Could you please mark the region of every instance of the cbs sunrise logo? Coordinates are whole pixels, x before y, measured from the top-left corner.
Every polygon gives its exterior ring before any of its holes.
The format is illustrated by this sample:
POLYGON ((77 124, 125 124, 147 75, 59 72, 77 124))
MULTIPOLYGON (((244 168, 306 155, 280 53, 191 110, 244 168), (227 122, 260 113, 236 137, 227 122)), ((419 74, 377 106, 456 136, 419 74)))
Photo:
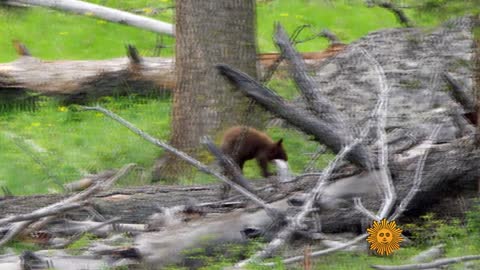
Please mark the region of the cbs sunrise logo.
POLYGON ((395 221, 388 222, 386 219, 382 219, 380 222, 374 221, 372 226, 367 229, 369 235, 367 238, 367 242, 370 243, 370 249, 376 251, 380 256, 389 255, 400 248, 399 243, 403 241, 401 234, 403 229, 398 228, 395 221))

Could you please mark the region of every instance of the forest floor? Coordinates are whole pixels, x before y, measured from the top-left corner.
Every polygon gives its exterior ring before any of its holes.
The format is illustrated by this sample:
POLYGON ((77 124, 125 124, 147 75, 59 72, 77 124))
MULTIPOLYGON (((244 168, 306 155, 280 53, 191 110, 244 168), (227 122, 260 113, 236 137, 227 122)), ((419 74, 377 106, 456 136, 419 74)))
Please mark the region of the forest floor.
MULTIPOLYGON (((154 160, 164 152, 146 142, 111 120, 98 113, 77 111, 70 107, 63 106, 52 98, 40 97, 35 107, 26 108, 22 106, 4 108, 0 107, 0 187, 6 187, 16 195, 62 192, 63 184, 80 178, 84 175, 122 166, 127 163, 136 163, 141 167, 119 185, 144 185, 150 183, 150 170, 154 160)), ((134 44, 144 56, 172 57, 174 53, 174 39, 149 32, 92 18, 39 8, 7 8, 0 5, 0 62, 14 61, 17 57, 11 41, 19 40, 27 46, 33 56, 43 59, 105 59, 125 56, 125 44, 134 44)), ((338 35, 343 42, 349 43, 374 30, 400 26, 392 13, 380 8, 367 8, 363 1, 257 0, 257 39, 260 53, 276 51, 272 38, 274 22, 280 21, 290 33, 303 24, 312 25, 300 33, 299 40, 305 39, 326 28, 338 35)), ((405 224, 417 246, 404 248, 389 257, 370 256, 363 253, 339 253, 314 261, 315 269, 367 269, 370 264, 399 264, 426 247, 439 243, 446 243, 447 256, 455 256, 480 253, 480 209, 471 212, 466 220, 440 221, 427 215, 421 225, 405 224)), ((95 102, 113 111, 147 132, 163 140, 168 140, 170 125, 171 95, 144 97, 132 95, 125 97, 106 97, 95 102)), ((275 140, 283 136, 289 157, 289 165, 294 173, 301 173, 319 146, 295 130, 273 127, 266 130, 275 140)), ((95 0, 91 2, 135 12, 169 22, 174 22, 174 3, 170 0, 121 0, 95 0)), ((275 76, 268 85, 291 100, 297 95, 292 81, 280 75, 275 76)), ((419 26, 433 27, 447 18, 433 14, 421 14, 411 8, 406 11, 419 26)), ((328 44, 325 39, 318 38, 297 45, 298 49, 303 52, 324 50, 328 44)), ((208 183, 214 180, 200 173, 191 178, 181 180, 181 184, 208 183)), ((260 176, 257 167, 251 162, 246 165, 246 177, 253 178, 260 176)), ((320 170, 333 156, 328 153, 321 156, 316 165, 320 170)), ((20 250, 39 248, 22 243, 13 243, 10 247, 20 250)), ((465 269, 460 264, 450 269, 465 269)), ((220 266, 221 262, 211 263, 220 266)))

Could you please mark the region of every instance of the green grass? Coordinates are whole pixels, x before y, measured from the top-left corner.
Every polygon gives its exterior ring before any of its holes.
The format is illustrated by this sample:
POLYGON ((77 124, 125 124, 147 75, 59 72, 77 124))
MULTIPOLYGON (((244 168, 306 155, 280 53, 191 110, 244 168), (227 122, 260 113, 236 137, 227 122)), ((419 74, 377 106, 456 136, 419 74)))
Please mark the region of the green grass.
MULTIPOLYGON (((0 7, 0 52, 0 62, 14 61, 17 57, 10 41, 17 39, 23 42, 34 56, 44 59, 102 59, 125 56, 125 44, 131 44, 136 45, 141 54, 147 56, 159 55, 155 48, 159 43, 168 47, 160 51, 160 56, 173 56, 174 48, 174 39, 164 35, 159 35, 151 32, 109 22, 87 16, 75 15, 42 8, 10 8, 0 7)), ((300 35, 299 40, 309 36, 324 28, 328 28, 339 36, 345 42, 350 42, 359 38, 371 31, 383 28, 399 26, 391 12, 378 8, 368 8, 360 0, 344 1, 303 0, 299 1, 284 0, 258 1, 257 8, 257 32, 259 48, 261 52, 277 51, 272 41, 274 21, 281 22, 290 33, 300 25, 307 24, 312 26, 300 35)), ((174 5, 171 0, 154 1, 150 0, 120 1, 108 0, 90 0, 92 2, 128 11, 139 9, 144 10, 141 14, 167 22, 173 22, 174 9, 168 8, 174 5), (156 8, 161 8, 160 12, 156 14, 151 13, 156 8)), ((300 51, 317 51, 327 47, 327 42, 323 38, 297 45, 300 51)), ((426 15, 419 18, 421 25, 431 25, 439 23, 435 16, 426 15)))
MULTIPOLYGON (((0 144, 3 152, 0 156, 0 185, 5 185, 15 194, 25 194, 55 192, 60 191, 58 182, 63 183, 74 180, 87 173, 94 173, 111 168, 118 168, 129 162, 134 162, 145 168, 149 168, 162 151, 143 140, 109 118, 104 117, 101 113, 76 111, 71 108, 63 107, 51 99, 44 98, 38 111, 11 111, 0 114, 0 144), (41 160, 40 164, 34 160, 41 160)), ((100 103, 153 135, 167 140, 169 133, 170 98, 158 99, 137 98, 131 97, 104 98, 100 103)))
MULTIPOLYGON (((134 44, 142 55, 151 56, 155 54, 155 48, 161 37, 164 45, 169 47, 161 51, 161 55, 173 55, 173 38, 166 36, 160 36, 151 32, 113 23, 87 16, 76 15, 40 8, 8 8, 0 7, 0 52, 0 63, 14 60, 18 57, 10 41, 17 39, 24 43, 33 55, 42 59, 102 59, 125 56, 125 44, 134 44)), ((168 6, 172 3, 161 1, 96 1, 108 4, 115 7, 114 3, 121 4, 122 8, 127 10, 134 6, 142 8, 149 6, 168 6)), ((169 9, 164 12, 152 17, 165 21, 171 21, 173 10, 169 9)))
MULTIPOLYGON (((257 9, 258 15, 258 43, 261 51, 277 51, 272 41, 275 22, 280 22, 286 29, 288 33, 292 33, 299 25, 311 25, 311 29, 305 30, 299 37, 299 41, 314 34, 325 28, 333 32, 344 42, 349 43, 363 36, 371 31, 379 29, 399 26, 394 16, 389 12, 383 9, 377 8, 369 8, 364 5, 362 1, 296 1, 280 0, 258 5, 257 9)), ((301 43, 297 47, 299 51, 318 51, 327 47, 328 43, 325 39, 316 39, 305 43, 301 43)))

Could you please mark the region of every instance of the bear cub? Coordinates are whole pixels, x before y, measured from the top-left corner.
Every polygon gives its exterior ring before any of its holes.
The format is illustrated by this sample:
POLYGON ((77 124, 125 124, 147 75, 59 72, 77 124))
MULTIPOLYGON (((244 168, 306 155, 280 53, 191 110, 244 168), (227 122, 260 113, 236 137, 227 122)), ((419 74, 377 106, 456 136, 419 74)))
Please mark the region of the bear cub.
POLYGON ((286 161, 288 158, 285 150, 282 145, 283 139, 275 142, 266 134, 251 127, 241 126, 234 126, 226 131, 223 137, 221 149, 225 154, 232 158, 234 162, 238 165, 243 173, 243 167, 246 160, 256 159, 264 177, 267 177, 271 175, 268 169, 268 163, 275 159, 280 159, 286 161))

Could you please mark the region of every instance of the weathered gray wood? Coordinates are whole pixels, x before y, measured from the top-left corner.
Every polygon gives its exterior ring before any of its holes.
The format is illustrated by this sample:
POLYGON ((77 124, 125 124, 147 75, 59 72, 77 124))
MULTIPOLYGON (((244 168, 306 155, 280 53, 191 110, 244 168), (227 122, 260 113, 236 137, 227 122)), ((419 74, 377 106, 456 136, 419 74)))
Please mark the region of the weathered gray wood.
MULTIPOLYGON (((91 201, 93 207, 106 218, 121 217, 121 223, 145 223, 150 215, 159 211, 159 207, 167 207, 187 204, 192 200, 199 202, 210 202, 218 200, 219 186, 215 185, 208 185, 206 186, 151 186, 124 188, 122 189, 117 188, 109 191, 103 192, 93 197, 91 201)), ((0 199, 0 216, 5 216, 31 212, 39 208, 47 206, 60 201, 69 197, 68 194, 46 195, 20 196, 17 197, 0 199)), ((86 218, 90 215, 84 211, 72 211, 65 216, 77 219, 82 219, 86 218)))
POLYGON ((325 121, 339 129, 339 132, 343 134, 347 137, 353 135, 345 127, 340 113, 330 101, 321 95, 321 93, 314 81, 308 74, 307 68, 304 62, 292 45, 286 32, 280 24, 277 23, 275 35, 275 42, 280 49, 282 54, 289 63, 289 67, 290 75, 294 80, 303 97, 303 100, 307 106, 307 109, 313 112, 316 117, 325 121))
POLYGON ((461 83, 457 80, 452 77, 448 72, 443 72, 442 76, 445 80, 451 87, 452 93, 453 98, 464 108, 465 112, 471 112, 475 110, 475 103, 473 97, 473 93, 469 93, 468 89, 461 83))
POLYGON ((174 87, 173 61, 169 58, 142 58, 141 63, 135 64, 128 58, 119 58, 107 60, 75 61, 64 60, 60 61, 45 61, 29 56, 22 56, 16 61, 0 65, 0 92, 30 89, 45 95, 58 96, 65 98, 69 102, 81 102, 103 96, 116 94, 135 93, 143 94, 161 92, 174 87))
MULTIPOLYGON (((131 93, 140 94, 168 94, 175 86, 174 60, 170 58, 150 57, 139 57, 131 54, 129 49, 129 57, 103 60, 66 60, 48 61, 39 59, 30 55, 24 45, 16 41, 14 43, 20 58, 12 62, 0 64, 0 93, 2 97, 8 97, 12 98, 22 94, 27 91, 31 91, 45 95, 62 97, 67 102, 75 102, 80 103, 100 97, 115 94, 127 94, 131 93)), ((324 52, 302 54, 309 69, 315 68, 325 59, 332 56, 341 51, 341 49, 328 50, 324 52)), ((270 54, 258 54, 258 60, 262 70, 266 70, 278 56, 277 52, 270 54)))
MULTIPOLYGON (((272 221, 267 213, 263 209, 252 213, 243 210, 239 210, 219 216, 212 216, 190 223, 165 228, 163 232, 145 233, 136 238, 135 245, 139 252, 147 263, 158 267, 181 262, 185 254, 181 251, 197 247, 206 246, 218 243, 241 242, 246 240, 244 231, 249 228, 266 228, 272 224, 272 221)), ((283 209, 287 207, 287 201, 283 200, 272 204, 272 207, 283 209)), ((271 228, 273 232, 276 229, 271 228)))
MULTIPOLYGON (((458 201, 459 196, 467 206, 472 202, 468 199, 475 197, 475 185, 480 171, 477 165, 480 160, 480 151, 473 146, 472 138, 458 140, 450 144, 434 145, 427 158, 423 174, 423 180, 418 191, 405 212, 400 224, 404 221, 418 216, 426 212, 433 212, 441 216, 457 216, 462 215, 461 207, 458 201)), ((322 226, 324 232, 357 231, 363 230, 361 225, 365 219, 362 214, 352 211, 350 198, 355 195, 355 190, 375 189, 375 184, 363 184, 353 180, 345 179, 352 184, 346 183, 341 187, 342 180, 336 182, 332 185, 339 185, 338 190, 348 194, 343 196, 348 199, 340 202, 343 209, 335 209, 322 214, 322 226)), ((398 203, 405 197, 410 189, 415 173, 417 159, 420 153, 415 148, 403 154, 415 156, 411 158, 403 159, 399 158, 391 160, 390 165, 394 180, 398 203)), ((382 199, 373 192, 367 192, 360 197, 368 209, 377 210, 382 199)))
POLYGON ((406 27, 413 27, 414 25, 412 21, 406 15, 401 8, 390 2, 377 1, 373 0, 374 1, 367 1, 369 2, 380 7, 382 7, 392 12, 396 17, 399 23, 400 23, 406 27))
MULTIPOLYGON (((340 151, 344 145, 348 145, 348 140, 342 132, 328 123, 320 120, 307 111, 297 107, 288 102, 268 88, 263 86, 244 73, 226 65, 218 65, 217 67, 221 73, 223 75, 238 87, 241 92, 247 96, 253 99, 265 108, 276 115, 286 120, 292 125, 308 134, 313 135, 315 140, 329 147, 336 153, 340 151)), ((350 153, 346 158, 364 169, 368 169, 372 167, 372 162, 368 150, 359 143, 350 153)))
POLYGON ((40 269, 55 269, 72 270, 95 269, 101 269, 109 264, 97 256, 89 255, 88 256, 84 255, 76 256, 67 254, 63 252, 58 252, 49 250, 45 250, 45 252, 40 251, 35 253, 28 251, 24 252, 20 257, 18 254, 10 254, 0 257, 0 269, 11 270, 40 269))
MULTIPOLYGON (((457 197, 462 195, 466 200, 470 196, 475 196, 475 182, 480 172, 477 165, 480 160, 480 150, 475 149, 468 140, 460 140, 451 144, 434 145, 426 161, 422 184, 418 193, 405 213, 407 218, 417 216, 428 211, 436 212, 442 215, 452 215, 459 216, 460 212, 457 197)), ((98 194, 92 200, 93 207, 106 218, 121 217, 121 223, 145 223, 150 215, 159 211, 159 207, 168 207, 178 205, 191 204, 192 200, 198 203, 217 201, 220 190, 220 185, 177 186, 163 186, 162 185, 116 189, 98 194)), ((361 227, 363 216, 349 208, 353 197, 360 196, 365 206, 370 209, 374 209, 380 203, 375 195, 375 180, 358 176, 354 176, 336 180, 328 189, 327 196, 319 200, 323 207, 327 206, 329 210, 322 213, 322 227, 325 232, 356 231, 361 227)), ((0 216, 32 212, 34 210, 64 199, 67 195, 37 195, 0 199, 0 216)), ((394 182, 399 198, 403 198, 409 191, 415 170, 416 158, 391 160, 392 172, 394 176, 394 182)), ((312 176, 305 179, 302 185, 307 190, 311 188, 317 177, 312 176)), ((88 217, 86 212, 71 212, 68 216, 78 219, 88 217)), ((232 209, 227 205, 217 208, 209 207, 210 211, 224 212, 232 209)), ((413 156, 416 150, 413 149, 406 153, 413 156)))

